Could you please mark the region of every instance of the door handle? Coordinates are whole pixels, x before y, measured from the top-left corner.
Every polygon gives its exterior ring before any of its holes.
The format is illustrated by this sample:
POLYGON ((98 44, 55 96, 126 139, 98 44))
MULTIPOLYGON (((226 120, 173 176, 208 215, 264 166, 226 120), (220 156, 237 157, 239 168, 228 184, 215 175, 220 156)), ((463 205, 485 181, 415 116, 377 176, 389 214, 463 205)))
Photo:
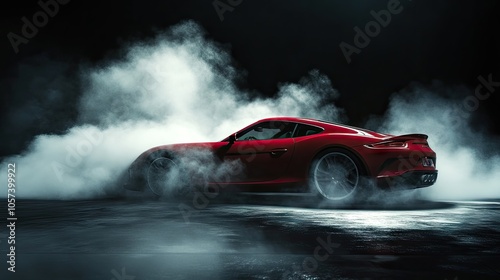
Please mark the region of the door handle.
POLYGON ((288 151, 287 150, 286 148, 278 148, 280 149, 275 149, 270 152, 270 153, 272 156, 276 156, 284 153, 288 151))

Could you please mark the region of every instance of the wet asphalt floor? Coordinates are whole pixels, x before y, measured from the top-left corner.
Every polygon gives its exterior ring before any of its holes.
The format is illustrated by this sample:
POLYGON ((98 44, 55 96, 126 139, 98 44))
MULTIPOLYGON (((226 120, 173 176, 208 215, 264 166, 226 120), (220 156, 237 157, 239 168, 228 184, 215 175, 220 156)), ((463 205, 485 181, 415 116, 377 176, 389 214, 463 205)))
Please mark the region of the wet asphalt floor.
MULTIPOLYGON (((239 196, 235 199, 221 201, 216 198, 202 203, 189 200, 175 201, 134 198, 76 201, 46 201, 34 200, 16 201, 16 273, 7 272, 8 232, 5 226, 7 217, 4 213, 0 242, 2 270, 0 279, 102 279, 111 280, 180 279, 500 279, 500 200, 443 202, 422 200, 415 200, 383 205, 372 203, 360 205, 321 205, 293 197, 239 196)), ((7 208, 6 202, 1 207, 7 208)))

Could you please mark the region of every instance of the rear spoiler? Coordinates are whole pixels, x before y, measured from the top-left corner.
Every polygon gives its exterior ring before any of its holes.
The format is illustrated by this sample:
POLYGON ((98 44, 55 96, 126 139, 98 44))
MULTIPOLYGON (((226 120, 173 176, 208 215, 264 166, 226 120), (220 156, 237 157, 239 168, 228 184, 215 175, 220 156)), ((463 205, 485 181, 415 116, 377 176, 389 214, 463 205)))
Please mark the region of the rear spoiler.
POLYGON ((424 134, 406 134, 404 135, 396 136, 385 139, 388 140, 399 140, 403 141, 415 139, 428 139, 428 135, 424 134))

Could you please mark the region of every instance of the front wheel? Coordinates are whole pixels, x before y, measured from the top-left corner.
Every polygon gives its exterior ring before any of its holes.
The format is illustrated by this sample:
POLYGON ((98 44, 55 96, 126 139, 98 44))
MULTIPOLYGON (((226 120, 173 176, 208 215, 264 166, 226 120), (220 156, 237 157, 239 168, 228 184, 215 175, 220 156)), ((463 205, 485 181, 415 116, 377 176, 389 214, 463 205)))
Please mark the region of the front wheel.
POLYGON ((360 184, 362 171, 361 165, 356 157, 349 152, 342 150, 332 149, 324 152, 318 155, 313 162, 310 174, 310 186, 318 193, 320 197, 330 200, 342 200, 352 196, 356 193, 357 189, 360 184))
POLYGON ((171 158, 160 157, 153 160, 149 165, 147 169, 147 174, 146 178, 149 189, 157 196, 162 196, 173 191, 174 187, 175 189, 179 183, 179 170, 178 166, 171 158))

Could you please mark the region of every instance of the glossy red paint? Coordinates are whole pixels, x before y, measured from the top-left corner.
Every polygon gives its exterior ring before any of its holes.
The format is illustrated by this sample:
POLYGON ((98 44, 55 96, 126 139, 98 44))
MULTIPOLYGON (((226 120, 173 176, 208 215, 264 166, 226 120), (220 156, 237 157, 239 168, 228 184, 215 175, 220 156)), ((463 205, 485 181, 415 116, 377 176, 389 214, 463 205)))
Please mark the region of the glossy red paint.
MULTIPOLYGON (((239 160, 244 167, 244 174, 226 176, 224 181, 210 181, 209 184, 217 184, 233 190, 263 192, 311 192, 311 170, 317 168, 316 163, 321 155, 332 152, 328 155, 348 155, 341 160, 349 166, 352 157, 352 166, 358 173, 359 177, 366 177, 375 180, 378 186, 385 188, 400 186, 411 188, 425 187, 433 184, 437 176, 435 152, 429 147, 426 135, 416 134, 397 136, 379 133, 359 128, 317 120, 291 117, 277 117, 260 120, 236 132, 235 141, 229 136, 218 142, 178 144, 155 147, 144 152, 132 165, 129 171, 130 182, 125 186, 129 189, 140 190, 145 188, 144 170, 151 161, 159 157, 178 158, 192 150, 208 150, 217 164, 239 160)), ((332 176, 332 181, 340 176, 332 176)), ((330 163, 326 161, 326 165, 330 168, 330 163)))

